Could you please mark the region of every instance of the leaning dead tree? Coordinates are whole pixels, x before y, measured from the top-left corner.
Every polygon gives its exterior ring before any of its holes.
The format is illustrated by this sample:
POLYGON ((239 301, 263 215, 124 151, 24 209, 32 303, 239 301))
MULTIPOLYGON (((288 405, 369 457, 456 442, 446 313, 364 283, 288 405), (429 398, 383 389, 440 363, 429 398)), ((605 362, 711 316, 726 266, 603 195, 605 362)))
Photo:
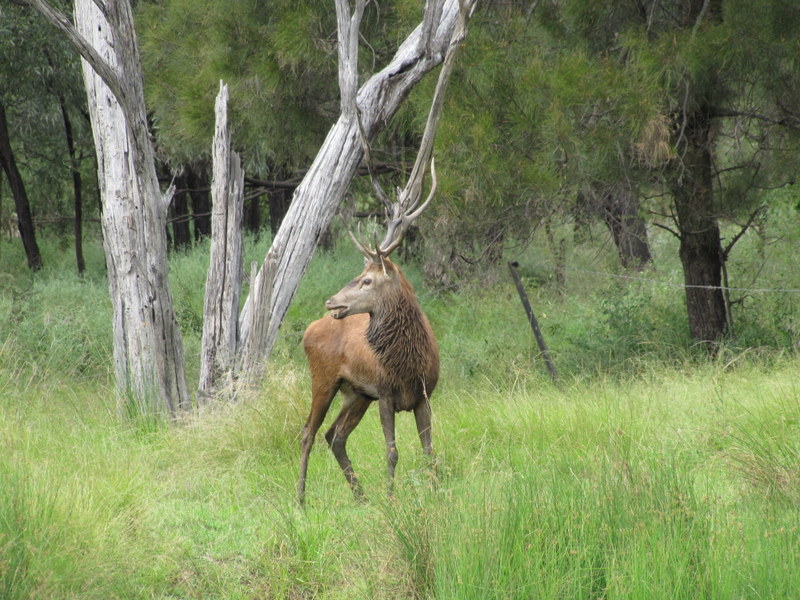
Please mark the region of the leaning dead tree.
POLYGON ((329 133, 302 183, 296 190, 289 210, 274 240, 268 255, 253 281, 253 289, 263 289, 269 295, 258 300, 260 308, 254 311, 255 298, 252 292, 246 301, 240 321, 242 344, 249 344, 257 354, 246 357, 251 364, 264 364, 274 344, 278 330, 319 239, 329 224, 363 158, 362 135, 369 142, 383 129, 413 88, 424 75, 442 63, 449 47, 462 43, 463 34, 453 36, 460 14, 468 18, 478 0, 427 0, 422 21, 401 45, 388 65, 370 78, 359 88, 357 61, 359 26, 367 0, 357 0, 352 11, 348 0, 336 0, 339 43, 339 78, 341 94, 341 114, 329 133), (252 344, 250 338, 256 327, 260 330, 258 344, 252 344))
POLYGON ((142 75, 131 7, 128 0, 75 0, 74 25, 44 0, 26 0, 64 33, 83 58, 84 78, 97 154, 100 187, 103 209, 101 220, 113 313, 113 348, 117 390, 124 406, 135 413, 175 415, 178 411, 191 406, 186 380, 182 342, 168 285, 168 264, 165 232, 167 209, 172 193, 162 194, 158 183, 144 100, 142 75))

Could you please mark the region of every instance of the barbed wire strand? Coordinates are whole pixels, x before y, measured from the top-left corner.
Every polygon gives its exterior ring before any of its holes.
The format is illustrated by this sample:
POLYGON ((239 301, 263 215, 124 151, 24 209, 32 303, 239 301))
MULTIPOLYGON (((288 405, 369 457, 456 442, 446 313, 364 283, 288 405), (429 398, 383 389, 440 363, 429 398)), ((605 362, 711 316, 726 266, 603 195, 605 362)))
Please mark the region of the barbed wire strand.
POLYGON ((641 276, 616 274, 585 270, 581 269, 566 268, 564 270, 568 272, 588 274, 603 277, 639 281, 661 285, 666 287, 670 287, 686 289, 690 288, 697 289, 709 289, 751 293, 800 293, 800 289, 786 288, 749 288, 702 285, 691 285, 672 282, 649 278, 641 276))

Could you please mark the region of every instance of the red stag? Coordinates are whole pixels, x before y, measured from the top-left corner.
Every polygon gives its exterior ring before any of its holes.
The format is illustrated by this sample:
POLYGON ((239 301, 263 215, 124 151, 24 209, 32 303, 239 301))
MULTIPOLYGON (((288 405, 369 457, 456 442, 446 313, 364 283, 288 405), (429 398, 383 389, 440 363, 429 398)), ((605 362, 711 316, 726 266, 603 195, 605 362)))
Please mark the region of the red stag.
POLYGON ((325 303, 330 314, 310 324, 304 334, 303 343, 310 367, 312 382, 312 402, 310 414, 302 432, 298 502, 303 503, 309 454, 316 435, 337 392, 341 391, 344 398, 341 411, 325 435, 327 441, 356 497, 362 499, 363 493, 346 451, 347 438, 361 420, 370 404, 377 400, 385 439, 390 488, 398 458, 395 442, 395 412, 413 411, 420 440, 426 455, 432 455, 430 397, 438 381, 439 353, 432 329, 415 296, 412 286, 388 256, 399 244, 409 225, 429 203, 435 190, 435 170, 431 162, 432 184, 428 199, 413 212, 400 213, 399 202, 392 206, 394 217, 389 222, 389 230, 383 243, 372 248, 352 238, 365 257, 365 270, 325 303))
POLYGON ((383 241, 372 248, 351 236, 366 260, 365 270, 325 303, 330 315, 308 325, 303 341, 312 377, 312 402, 310 414, 302 432, 298 502, 303 504, 309 455, 316 435, 337 392, 342 391, 342 408, 325 437, 357 499, 364 497, 346 450, 346 442, 372 402, 377 401, 385 439, 390 491, 398 458, 395 442, 395 412, 413 411, 420 440, 426 455, 432 455, 430 397, 438 381, 439 369, 438 347, 429 322, 415 297, 412 286, 388 256, 396 249, 411 224, 429 204, 436 191, 436 176, 432 153, 434 136, 443 102, 443 93, 452 68, 455 50, 466 33, 466 20, 474 4, 461 0, 459 21, 445 55, 417 157, 406 186, 398 192, 395 202, 391 202, 375 178, 369 145, 359 119, 361 140, 374 189, 386 208, 387 232, 383 241), (428 197, 421 204, 424 175, 430 162, 431 183, 428 197))

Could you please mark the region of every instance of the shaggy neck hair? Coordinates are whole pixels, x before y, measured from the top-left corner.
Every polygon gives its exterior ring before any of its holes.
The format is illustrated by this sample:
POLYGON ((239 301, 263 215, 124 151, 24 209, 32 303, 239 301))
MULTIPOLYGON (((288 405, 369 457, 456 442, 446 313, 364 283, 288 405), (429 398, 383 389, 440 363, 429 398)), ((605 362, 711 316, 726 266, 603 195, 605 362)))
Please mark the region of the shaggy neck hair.
POLYGON ((380 360, 393 387, 419 391, 422 386, 426 394, 431 394, 438 378, 438 350, 429 325, 415 297, 413 288, 398 269, 392 265, 392 284, 397 288, 382 296, 381 300, 373 309, 366 335, 368 342, 380 360))

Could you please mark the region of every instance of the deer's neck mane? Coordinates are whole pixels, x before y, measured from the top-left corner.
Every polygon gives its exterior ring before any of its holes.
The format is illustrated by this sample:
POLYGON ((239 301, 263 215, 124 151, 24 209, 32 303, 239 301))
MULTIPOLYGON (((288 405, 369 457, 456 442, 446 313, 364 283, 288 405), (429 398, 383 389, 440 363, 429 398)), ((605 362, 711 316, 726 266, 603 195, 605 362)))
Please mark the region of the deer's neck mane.
POLYGON ((388 376, 396 382, 425 379, 432 377, 430 371, 437 352, 425 317, 414 295, 411 285, 403 278, 399 283, 399 293, 387 295, 386 299, 376 307, 372 313, 366 334, 367 340, 386 370, 388 376))

